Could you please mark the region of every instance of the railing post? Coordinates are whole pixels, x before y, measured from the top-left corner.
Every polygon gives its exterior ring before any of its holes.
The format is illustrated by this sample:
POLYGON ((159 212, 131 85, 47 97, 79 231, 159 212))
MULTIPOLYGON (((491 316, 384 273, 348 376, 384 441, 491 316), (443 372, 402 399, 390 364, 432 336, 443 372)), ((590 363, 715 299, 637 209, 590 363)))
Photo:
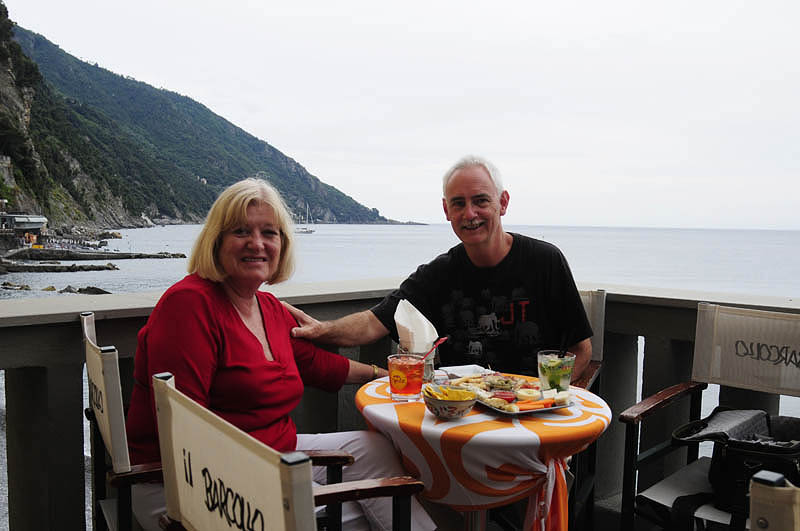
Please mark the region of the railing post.
MULTIPOLYGON (((642 397, 650 396, 669 386, 690 380, 693 351, 692 342, 647 335, 645 339, 642 397)), ((645 450, 662 441, 668 440, 673 430, 688 421, 690 404, 688 400, 681 400, 653 414, 641 428, 640 449, 645 450)), ((650 486, 655 482, 685 465, 686 461, 686 449, 679 449, 668 456, 659 464, 648 464, 639 471, 638 482, 640 491, 650 486)))
POLYGON ((623 531, 633 531, 635 527, 634 500, 636 493, 635 489, 636 483, 636 465, 635 461, 638 450, 639 430, 639 424, 627 424, 625 428, 624 457, 625 461, 623 473, 623 485, 621 504, 621 522, 620 529, 623 531))
POLYGON ((7 427, 14 428, 6 430, 7 443, 9 522, 11 530, 40 529, 85 529, 85 511, 83 430, 82 364, 71 364, 46 367, 7 369, 5 373, 7 427))
POLYGON ((635 402, 638 367, 637 361, 638 353, 638 335, 622 334, 606 331, 604 339, 604 356, 601 376, 601 395, 612 410, 612 421, 606 431, 597 441, 597 465, 596 478, 603 478, 596 481, 595 494, 596 499, 602 499, 620 492, 622 484, 623 455, 621 451, 624 445, 625 430, 623 425, 617 421, 619 413, 635 402))

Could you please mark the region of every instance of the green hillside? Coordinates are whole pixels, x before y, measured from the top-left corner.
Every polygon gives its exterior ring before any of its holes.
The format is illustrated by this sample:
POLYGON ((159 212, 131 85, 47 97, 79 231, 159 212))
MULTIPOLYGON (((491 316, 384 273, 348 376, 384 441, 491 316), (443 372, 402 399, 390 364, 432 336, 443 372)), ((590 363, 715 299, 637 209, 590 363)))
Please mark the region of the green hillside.
POLYGON ((102 193, 95 191, 95 198, 75 184, 77 170, 97 184, 94 190, 109 190, 118 199, 133 219, 144 213, 151 217, 191 220, 201 219, 220 189, 242 178, 256 175, 266 178, 277 187, 298 217, 304 216, 307 202, 315 220, 323 222, 354 223, 388 223, 376 210, 368 208, 310 174, 297 162, 187 97, 119 75, 71 56, 43 37, 17 26, 12 31, 23 53, 36 63, 43 79, 33 83, 35 95, 31 109, 30 134, 34 147, 47 170, 36 174, 28 167, 16 181, 48 210, 49 186, 59 183, 87 217, 92 220, 102 193))

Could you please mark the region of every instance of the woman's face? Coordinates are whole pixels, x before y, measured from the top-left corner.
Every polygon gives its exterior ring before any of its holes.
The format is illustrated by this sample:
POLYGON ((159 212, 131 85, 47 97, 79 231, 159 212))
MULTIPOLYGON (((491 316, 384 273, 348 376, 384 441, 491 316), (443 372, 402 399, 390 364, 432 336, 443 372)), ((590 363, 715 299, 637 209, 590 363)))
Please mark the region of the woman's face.
POLYGON ((218 251, 217 258, 223 269, 228 276, 225 280, 254 290, 274 276, 281 256, 282 240, 279 227, 272 208, 263 203, 251 203, 246 209, 246 218, 242 226, 224 232, 218 251))

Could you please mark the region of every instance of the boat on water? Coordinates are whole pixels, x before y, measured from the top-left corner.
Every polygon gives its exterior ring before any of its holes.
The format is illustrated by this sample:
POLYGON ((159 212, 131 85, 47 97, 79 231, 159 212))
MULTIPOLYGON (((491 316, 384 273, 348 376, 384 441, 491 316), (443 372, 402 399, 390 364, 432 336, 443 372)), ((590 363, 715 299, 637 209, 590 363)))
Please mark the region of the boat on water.
POLYGON ((308 226, 309 224, 309 207, 307 202, 306 204, 306 215, 305 224, 301 226, 296 226, 294 232, 298 234, 309 234, 314 233, 314 229, 308 226))

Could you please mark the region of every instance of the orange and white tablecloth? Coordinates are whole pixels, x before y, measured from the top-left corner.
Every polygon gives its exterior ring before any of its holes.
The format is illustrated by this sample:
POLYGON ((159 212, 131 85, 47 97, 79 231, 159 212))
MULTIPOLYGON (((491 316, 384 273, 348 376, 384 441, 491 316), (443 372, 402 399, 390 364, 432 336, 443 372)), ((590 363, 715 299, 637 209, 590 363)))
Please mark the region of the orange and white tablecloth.
POLYGON ((407 472, 425 483, 424 496, 432 501, 445 504, 462 511, 480 510, 504 505, 526 497, 531 499, 525 529, 532 529, 537 521, 546 530, 567 531, 567 492, 564 472, 566 468, 564 459, 584 449, 604 432, 611 420, 611 410, 601 398, 586 390, 572 387, 573 406, 552 411, 511 416, 497 413, 478 404, 463 419, 441 420, 427 410, 422 400, 407 402, 394 402, 390 400, 388 378, 384 377, 365 384, 356 394, 356 404, 369 425, 390 438, 400 454, 407 472))

